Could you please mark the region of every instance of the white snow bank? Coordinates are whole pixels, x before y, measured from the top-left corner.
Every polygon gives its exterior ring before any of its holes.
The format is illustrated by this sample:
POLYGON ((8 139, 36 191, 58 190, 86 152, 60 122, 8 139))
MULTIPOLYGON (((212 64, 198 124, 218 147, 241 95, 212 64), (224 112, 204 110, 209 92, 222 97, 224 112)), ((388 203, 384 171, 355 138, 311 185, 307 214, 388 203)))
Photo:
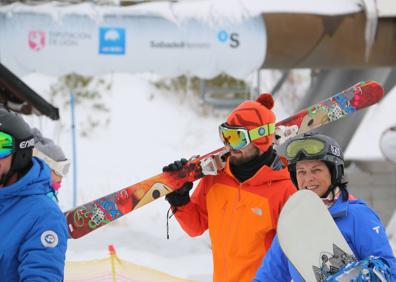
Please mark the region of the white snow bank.
POLYGON ((0 7, 0 11, 9 15, 13 13, 35 13, 50 14, 56 19, 60 19, 66 14, 85 15, 98 21, 105 15, 117 14, 121 16, 125 15, 144 16, 153 16, 165 18, 171 21, 180 22, 186 19, 194 19, 217 23, 222 20, 226 20, 235 23, 247 18, 254 17, 263 13, 302 13, 324 15, 341 15, 355 13, 362 11, 363 2, 359 0, 323 0, 319 2, 312 0, 282 0, 284 1, 274 0, 198 0, 199 1, 161 2, 154 2, 125 7, 111 6, 99 6, 89 3, 83 3, 75 5, 66 5, 55 2, 46 3, 41 5, 33 6, 17 3, 0 7))

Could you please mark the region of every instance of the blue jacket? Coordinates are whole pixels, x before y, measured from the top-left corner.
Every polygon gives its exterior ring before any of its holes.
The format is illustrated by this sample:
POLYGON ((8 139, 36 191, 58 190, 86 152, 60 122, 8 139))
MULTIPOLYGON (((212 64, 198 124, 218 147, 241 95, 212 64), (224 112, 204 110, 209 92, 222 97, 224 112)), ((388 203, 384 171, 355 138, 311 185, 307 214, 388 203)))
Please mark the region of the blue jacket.
MULTIPOLYGON (((385 229, 376 213, 371 209, 361 200, 349 200, 345 202, 340 197, 329 210, 343 236, 359 261, 372 255, 384 257, 390 265, 392 274, 392 281, 396 281, 396 260, 394 256, 385 232, 385 229)), ((277 235, 274 239, 270 248, 263 260, 262 264, 258 270, 253 281, 257 282, 272 281, 270 282, 281 281, 288 282, 292 280, 296 282, 304 281, 297 271, 289 261, 281 249, 277 235)))
POLYGON ((50 171, 47 165, 41 160, 33 157, 33 165, 26 175, 13 184, 0 189, 0 282, 29 281, 63 281, 65 255, 68 235, 65 217, 55 202, 49 198, 46 194, 51 191, 50 171))

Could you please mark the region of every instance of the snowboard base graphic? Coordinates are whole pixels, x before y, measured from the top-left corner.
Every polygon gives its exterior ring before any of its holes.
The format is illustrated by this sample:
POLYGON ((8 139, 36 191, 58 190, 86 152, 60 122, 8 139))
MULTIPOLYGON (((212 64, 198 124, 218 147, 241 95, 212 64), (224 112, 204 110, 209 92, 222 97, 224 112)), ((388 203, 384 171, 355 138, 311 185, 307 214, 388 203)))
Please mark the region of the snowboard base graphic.
MULTIPOLYGON (((344 266, 356 260, 355 256, 334 221, 327 208, 322 201, 314 192, 307 190, 300 190, 291 196, 283 207, 279 218, 277 230, 280 245, 283 251, 293 265, 304 279, 306 281, 325 281, 326 278, 334 274, 344 266)), ((350 275, 351 279, 359 273, 359 269, 355 269, 350 275)))

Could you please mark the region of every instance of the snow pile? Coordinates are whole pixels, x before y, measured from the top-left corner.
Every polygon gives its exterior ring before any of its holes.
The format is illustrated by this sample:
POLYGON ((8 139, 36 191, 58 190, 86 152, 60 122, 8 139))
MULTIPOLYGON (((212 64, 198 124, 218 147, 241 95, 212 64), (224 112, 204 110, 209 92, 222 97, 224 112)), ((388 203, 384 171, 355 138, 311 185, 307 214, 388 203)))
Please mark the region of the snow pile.
POLYGON ((91 3, 81 3, 74 5, 66 5, 56 2, 51 2, 34 6, 17 3, 0 7, 0 12, 10 16, 14 13, 35 13, 51 15, 52 18, 61 21, 65 15, 84 15, 99 22, 101 21, 103 16, 112 14, 121 15, 150 16, 163 18, 179 24, 186 20, 197 20, 215 24, 236 24, 248 18, 254 17, 264 13, 300 13, 335 16, 361 12, 363 4, 368 1, 358 0, 322 0, 319 4, 311 0, 301 0, 297 2, 293 0, 269 0, 265 1, 259 0, 197 0, 192 1, 166 2, 168 1, 151 2, 127 7, 107 6, 98 6, 91 3))

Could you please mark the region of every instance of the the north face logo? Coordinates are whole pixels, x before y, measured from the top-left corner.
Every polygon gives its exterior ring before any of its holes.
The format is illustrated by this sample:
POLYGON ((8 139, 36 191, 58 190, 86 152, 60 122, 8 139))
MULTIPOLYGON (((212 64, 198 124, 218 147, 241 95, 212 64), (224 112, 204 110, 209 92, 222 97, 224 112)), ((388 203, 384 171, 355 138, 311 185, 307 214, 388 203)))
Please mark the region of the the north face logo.
POLYGON ((263 214, 263 210, 260 208, 251 208, 251 211, 255 214, 259 216, 262 216, 263 214))

